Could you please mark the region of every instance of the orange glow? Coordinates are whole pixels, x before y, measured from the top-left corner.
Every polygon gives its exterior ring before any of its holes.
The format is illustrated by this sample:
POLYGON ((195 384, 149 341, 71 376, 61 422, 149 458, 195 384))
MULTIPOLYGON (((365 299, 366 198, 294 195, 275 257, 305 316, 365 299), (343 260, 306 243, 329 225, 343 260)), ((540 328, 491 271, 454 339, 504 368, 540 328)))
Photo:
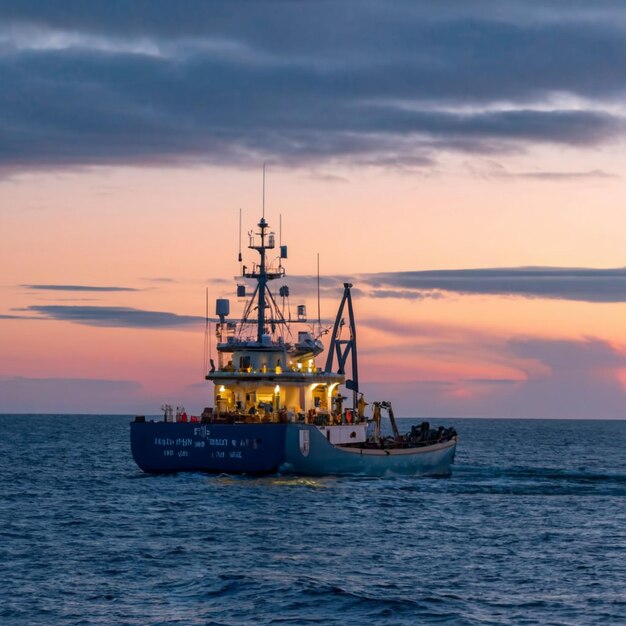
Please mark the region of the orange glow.
MULTIPOLYGON (((261 179, 258 171, 102 168, 59 174, 33 174, 0 181, 0 200, 3 210, 0 233, 2 316, 40 316, 27 307, 52 305, 126 307, 204 317, 205 285, 210 287, 210 315, 217 297, 230 297, 233 316, 239 311, 232 278, 237 274, 238 207, 244 208, 244 236, 260 217, 261 179), (102 292, 45 291, 21 287, 36 284, 114 286, 137 290, 102 292)), ((626 265, 623 249, 626 216, 621 205, 625 178, 566 184, 474 176, 461 161, 449 160, 446 170, 431 178, 416 178, 379 171, 339 171, 349 182, 329 182, 302 172, 269 171, 266 216, 278 236, 279 214, 283 224, 282 240, 289 245, 288 275, 315 275, 316 254, 320 253, 322 275, 347 277, 359 288, 358 274, 413 270, 526 266, 589 267, 618 267, 626 265)), ((626 304, 442 293, 440 298, 413 299, 355 297, 362 381, 374 384, 447 382, 443 395, 470 402, 503 393, 499 389, 525 388, 531 380, 557 379, 558 372, 544 355, 527 347, 529 340, 571 342, 584 348, 589 337, 605 343, 618 362, 626 353, 626 304)), ((77 378, 136 381, 147 409, 173 397, 203 405, 213 395, 209 383, 203 385, 203 325, 152 329, 99 327, 54 320, 0 319, 0 377, 77 378)), ((626 393, 626 364, 609 366, 603 380, 617 380, 626 393)), ((332 320, 341 297, 339 290, 335 299, 323 297, 322 317, 332 320)), ((314 296, 301 297, 293 280, 291 305, 308 300, 309 315, 315 309, 314 296)), ((517 157, 516 168, 528 167, 528 155, 517 157)), ((581 164, 570 154, 572 170, 581 164)), ((546 149, 543 159, 555 157, 546 149)))

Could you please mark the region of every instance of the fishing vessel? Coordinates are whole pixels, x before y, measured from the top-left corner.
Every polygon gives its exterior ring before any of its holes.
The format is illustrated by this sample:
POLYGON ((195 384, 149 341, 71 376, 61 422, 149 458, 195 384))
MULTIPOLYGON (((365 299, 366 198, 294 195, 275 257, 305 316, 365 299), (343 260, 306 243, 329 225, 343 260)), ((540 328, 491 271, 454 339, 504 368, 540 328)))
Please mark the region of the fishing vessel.
POLYGON ((138 415, 131 424, 130 434, 132 454, 138 466, 147 473, 190 471, 259 474, 280 472, 307 475, 446 475, 450 473, 458 437, 453 428, 431 428, 428 422, 413 427, 409 433, 400 434, 391 403, 387 401, 372 402, 370 417, 366 416, 368 405, 359 388, 356 326, 351 292, 352 284, 346 283, 332 330, 325 364, 321 368, 316 361, 324 349, 322 339, 331 329, 322 329, 319 313, 319 270, 318 275, 318 324, 310 324, 304 304, 297 306, 296 315, 292 318, 284 264, 289 251, 271 230, 263 215, 254 231, 250 231, 248 248, 259 255, 251 266, 244 265, 240 246, 238 258, 241 270, 236 295, 245 300, 243 315, 237 320, 230 319, 230 301, 223 298, 217 299, 215 328, 217 363, 208 356, 206 379, 214 385, 213 404, 197 416, 188 416, 182 407, 163 406, 163 420, 150 420, 138 415), (384 412, 388 417, 393 435, 384 436, 381 423, 384 412), (247 291, 249 284, 255 285, 249 297, 247 291))

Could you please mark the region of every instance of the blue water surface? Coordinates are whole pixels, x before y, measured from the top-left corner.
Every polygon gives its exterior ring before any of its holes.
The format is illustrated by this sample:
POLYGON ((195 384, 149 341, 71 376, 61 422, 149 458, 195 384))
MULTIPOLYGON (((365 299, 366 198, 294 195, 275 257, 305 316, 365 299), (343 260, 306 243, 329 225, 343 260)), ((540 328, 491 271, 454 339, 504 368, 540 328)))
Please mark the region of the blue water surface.
MULTIPOLYGON (((254 478, 196 473, 159 476, 144 475, 134 464, 129 447, 129 417, 111 416, 0 416, 0 572, 0 625, 12 625, 335 624, 625 624, 626 612, 626 421, 437 420, 456 427, 461 437, 451 478, 305 478, 277 476, 254 478)), ((417 420, 402 420, 405 431, 417 420)))

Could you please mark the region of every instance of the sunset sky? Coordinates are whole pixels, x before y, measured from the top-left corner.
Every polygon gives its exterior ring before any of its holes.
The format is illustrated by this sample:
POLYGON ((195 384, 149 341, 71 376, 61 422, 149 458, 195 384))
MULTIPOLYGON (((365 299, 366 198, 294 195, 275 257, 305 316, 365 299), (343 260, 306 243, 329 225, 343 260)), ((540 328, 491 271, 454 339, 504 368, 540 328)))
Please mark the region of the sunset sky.
POLYGON ((203 380, 205 290, 208 286, 212 315, 215 297, 229 297, 235 312, 239 210, 243 211, 244 233, 258 222, 262 208, 262 166, 267 166, 266 218, 289 246, 288 272, 292 306, 306 302, 311 317, 316 317, 316 254, 320 254, 323 323, 332 323, 345 279, 354 283, 362 385, 368 400, 392 400, 398 415, 561 418, 626 418, 626 3, 619 1, 318 1, 225 2, 145 0, 1 1, 0 12, 0 412, 157 414, 162 403, 184 404, 192 414, 211 404, 212 386, 203 380))

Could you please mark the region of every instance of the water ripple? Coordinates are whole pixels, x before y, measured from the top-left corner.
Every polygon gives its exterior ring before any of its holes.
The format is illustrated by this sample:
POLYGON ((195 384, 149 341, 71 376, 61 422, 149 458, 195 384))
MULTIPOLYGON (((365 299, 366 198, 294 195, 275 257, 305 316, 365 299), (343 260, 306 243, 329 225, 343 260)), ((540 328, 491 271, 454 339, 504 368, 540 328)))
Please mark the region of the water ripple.
POLYGON ((402 477, 305 478, 279 475, 260 478, 190 474, 147 476, 135 467, 129 451, 128 418, 77 416, 0 416, 4 436, 0 441, 4 477, 0 485, 0 558, 4 571, 0 623, 4 626, 150 625, 370 624, 409 625, 418 624, 621 624, 626 607, 626 422, 450 420, 462 436, 454 472, 449 478, 421 479, 402 477))

